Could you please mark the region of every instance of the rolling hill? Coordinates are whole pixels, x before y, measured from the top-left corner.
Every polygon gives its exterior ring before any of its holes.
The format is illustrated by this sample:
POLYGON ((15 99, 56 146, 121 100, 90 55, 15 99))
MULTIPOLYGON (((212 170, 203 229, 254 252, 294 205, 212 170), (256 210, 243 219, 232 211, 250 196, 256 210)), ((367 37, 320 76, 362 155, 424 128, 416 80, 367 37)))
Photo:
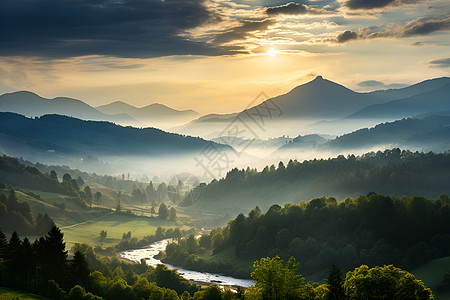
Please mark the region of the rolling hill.
POLYGON ((439 151, 446 151, 450 149, 450 141, 449 137, 450 123, 450 117, 444 116, 431 116, 424 118, 411 118, 380 124, 370 129, 366 128, 358 130, 348 134, 338 137, 323 144, 323 148, 336 150, 347 149, 361 149, 375 147, 389 147, 400 146, 415 149, 439 151))
MULTIPOLYGON (((64 154, 79 153, 85 153, 111 155, 135 155, 140 154, 153 155, 173 153, 180 153, 188 151, 199 151, 210 142, 202 139, 165 132, 154 128, 137 128, 120 126, 109 122, 93 121, 88 121, 60 115, 45 115, 35 119, 12 113, 0 113, 0 133, 2 141, 9 140, 20 142, 28 148, 45 152, 50 149, 64 154)), ((220 149, 229 147, 216 144, 220 149)))

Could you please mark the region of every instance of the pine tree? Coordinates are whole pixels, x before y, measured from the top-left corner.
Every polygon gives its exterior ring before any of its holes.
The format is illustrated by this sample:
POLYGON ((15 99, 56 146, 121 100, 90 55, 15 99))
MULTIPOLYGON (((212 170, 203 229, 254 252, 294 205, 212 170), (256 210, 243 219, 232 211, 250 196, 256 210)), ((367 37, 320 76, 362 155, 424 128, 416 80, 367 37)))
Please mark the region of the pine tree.
POLYGON ((19 256, 21 248, 21 242, 17 232, 14 231, 12 234, 8 244, 6 260, 7 264, 7 272, 9 279, 10 285, 13 287, 18 287, 19 283, 18 279, 18 275, 20 268, 20 258, 19 256))
POLYGON ((8 242, 6 237, 2 230, 0 228, 0 286, 2 286, 4 285, 4 281, 3 266, 4 265, 7 253, 8 242))
POLYGON ((325 299, 330 300, 341 300, 345 299, 345 294, 343 286, 344 281, 342 277, 342 271, 334 264, 333 264, 327 277, 325 280, 326 283, 328 288, 328 292, 326 295, 325 299))
POLYGON ((57 282, 61 283, 61 280, 64 280, 64 275, 66 271, 67 261, 67 254, 69 252, 65 250, 65 243, 63 240, 63 234, 59 228, 55 225, 53 225, 45 237, 44 250, 44 254, 43 258, 44 262, 44 274, 47 279, 53 279, 57 282))
POLYGON ((84 254, 77 250, 74 255, 73 259, 70 262, 70 275, 72 279, 72 285, 77 285, 86 286, 87 284, 88 277, 90 273, 88 263, 84 254))

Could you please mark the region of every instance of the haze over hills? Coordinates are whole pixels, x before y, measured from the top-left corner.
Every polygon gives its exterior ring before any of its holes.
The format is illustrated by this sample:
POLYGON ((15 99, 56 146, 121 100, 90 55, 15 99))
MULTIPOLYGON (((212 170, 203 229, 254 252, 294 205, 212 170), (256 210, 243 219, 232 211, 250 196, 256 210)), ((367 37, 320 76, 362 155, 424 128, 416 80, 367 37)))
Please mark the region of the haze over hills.
POLYGON ((276 152, 276 154, 287 159, 301 157, 302 153, 314 150, 316 155, 322 152, 334 154, 366 151, 374 149, 383 149, 396 147, 400 147, 412 150, 442 152, 446 152, 450 147, 450 116, 429 116, 424 118, 412 118, 379 124, 371 128, 365 128, 328 140, 328 141, 317 135, 300 136, 292 140, 292 142, 282 146, 276 152))
POLYGON ((450 110, 450 79, 449 83, 435 90, 421 93, 404 99, 391 101, 387 103, 372 105, 348 117, 350 119, 393 119, 391 120, 434 112, 446 111, 450 110))
POLYGON ((46 115, 32 119, 13 113, 0 113, 0 152, 17 157, 23 157, 32 161, 36 161, 68 164, 73 166, 73 162, 89 159, 93 162, 100 160, 113 164, 120 161, 124 169, 130 170, 131 166, 130 160, 137 160, 140 167, 145 169, 145 162, 150 161, 155 161, 169 169, 175 164, 181 169, 186 168, 178 158, 187 156, 192 164, 193 162, 192 156, 199 153, 209 145, 212 145, 220 150, 231 151, 231 147, 222 145, 201 139, 167 132, 153 128, 137 128, 120 126, 109 122, 91 121, 86 121, 70 117, 58 115, 46 115))
POLYGON ((391 100, 408 98, 422 93, 433 91, 439 89, 448 84, 450 84, 450 77, 441 77, 427 80, 425 80, 407 87, 397 89, 379 90, 371 92, 369 93, 377 97, 391 100))
POLYGON ((21 92, 7 93, 0 96, 0 111, 17 113, 30 117, 39 117, 48 114, 59 114, 87 120, 104 121, 108 121, 127 126, 144 127, 160 127, 165 128, 185 123, 199 116, 197 112, 190 110, 179 111, 157 103, 140 108, 135 107, 120 101, 95 108, 80 100, 64 97, 59 97, 52 99, 44 98, 34 93, 26 91, 19 91, 21 92))
POLYGON ((106 114, 115 115, 115 114, 124 113, 146 124, 151 124, 154 126, 162 125, 161 127, 173 126, 177 124, 182 124, 190 121, 200 116, 200 114, 193 110, 176 110, 162 104, 155 103, 139 108, 121 101, 117 101, 112 103, 96 107, 97 110, 106 114))
MULTIPOLYGON (((384 109, 384 114, 381 113, 368 119, 368 124, 352 118, 339 120, 373 105, 383 105, 392 101, 407 98, 404 102, 413 101, 417 103, 417 109, 405 112, 401 117, 409 117, 438 110, 449 110, 445 103, 447 91, 446 84, 450 83, 450 78, 446 77, 427 80, 405 88, 365 93, 355 92, 343 86, 318 76, 311 82, 298 86, 286 94, 269 99, 258 105, 252 107, 239 113, 240 119, 244 121, 247 126, 253 126, 254 131, 264 127, 258 134, 269 136, 279 136, 283 134, 297 135, 301 132, 308 133, 316 133, 339 134, 360 128, 374 125, 380 122, 392 120, 392 115, 384 109), (443 104, 436 107, 429 103, 430 97, 440 98, 432 101, 439 101, 443 104), (341 126, 345 131, 338 131, 341 126)), ((206 118, 204 117, 191 122, 182 128, 178 128, 178 132, 194 135, 207 136, 214 132, 220 133, 236 118, 237 114, 230 115, 216 115, 206 118)))
POLYGON ((18 91, 20 92, 7 93, 0 96, 0 111, 18 113, 30 117, 38 117, 47 114, 58 114, 70 116, 87 120, 99 120, 109 121, 121 124, 126 124, 143 125, 135 119, 121 112, 114 114, 107 114, 100 112, 84 102, 80 100, 64 97, 59 97, 52 99, 44 98, 34 93, 26 91, 18 91))

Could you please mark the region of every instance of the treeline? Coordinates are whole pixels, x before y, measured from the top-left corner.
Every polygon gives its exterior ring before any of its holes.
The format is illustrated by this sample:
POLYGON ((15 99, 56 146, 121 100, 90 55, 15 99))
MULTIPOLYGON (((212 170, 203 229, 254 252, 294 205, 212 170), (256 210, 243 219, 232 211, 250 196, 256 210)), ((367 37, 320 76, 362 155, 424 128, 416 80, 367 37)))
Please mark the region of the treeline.
MULTIPOLYGON (((122 239, 115 247, 115 251, 121 251, 129 249, 133 249, 142 248, 147 246, 155 242, 165 239, 173 239, 179 241, 181 237, 193 234, 197 231, 193 228, 186 230, 182 230, 178 227, 174 229, 172 228, 165 229, 165 228, 159 226, 155 232, 155 234, 146 236, 139 240, 135 237, 131 237, 131 232, 124 233, 122 239)), ((107 231, 103 231, 106 238, 107 231)), ((94 249, 97 251, 102 249, 94 249)))
POLYGON ((312 285, 306 282, 305 278, 298 272, 299 263, 292 257, 285 263, 277 256, 273 258, 263 258, 253 264, 254 270, 250 276, 257 282, 245 291, 244 298, 257 300, 261 299, 282 300, 286 299, 299 300, 313 299, 318 300, 345 300, 358 299, 427 300, 434 300, 433 292, 411 274, 392 265, 378 266, 373 268, 363 265, 347 273, 344 280, 342 271, 336 265, 332 265, 323 285, 312 285))
POLYGON ((295 201, 308 200, 323 195, 333 195, 340 198, 362 194, 375 191, 385 194, 414 195, 422 195, 430 197, 436 197, 442 193, 450 194, 450 186, 447 181, 450 176, 450 153, 441 154, 413 152, 397 149, 383 151, 372 152, 359 156, 350 155, 346 157, 342 155, 335 158, 325 159, 317 159, 301 162, 290 160, 286 166, 282 161, 277 165, 267 166, 259 172, 255 169, 234 169, 228 172, 225 178, 218 180, 214 180, 203 189, 200 209, 221 210, 225 208, 233 209, 237 208, 250 210, 258 205, 266 210, 275 200, 282 204, 295 201))
POLYGON ((70 174, 65 174, 63 182, 59 182, 56 172, 43 173, 36 168, 31 166, 25 166, 24 164, 20 163, 18 159, 3 155, 0 158, 0 181, 13 186, 17 186, 44 191, 59 193, 75 197, 79 196, 79 186, 77 180, 71 178, 70 174))
MULTIPOLYGON (((116 257, 99 256, 93 248, 85 244, 76 244, 74 248, 74 256, 70 259, 66 250, 61 230, 54 225, 45 236, 32 243, 25 237, 22 241, 15 231, 8 240, 0 229, 0 286, 29 291, 56 300, 66 299, 71 300, 102 300, 138 300, 142 299, 183 300, 195 299, 199 300, 214 299, 242 299, 242 291, 238 294, 233 292, 229 289, 222 290, 216 285, 209 286, 204 288, 183 278, 176 270, 169 270, 164 264, 154 267, 147 265, 144 259, 139 263, 130 263, 116 257)), ((166 237, 170 233, 160 229, 154 237, 166 237)))
POLYGON ((392 266, 378 267, 371 269, 364 265, 347 274, 344 281, 341 270, 333 265, 323 285, 309 285, 298 271, 298 263, 291 257, 285 265, 279 257, 261 259, 253 264, 254 269, 251 275, 256 284, 245 290, 239 287, 235 293, 228 288, 223 289, 214 284, 203 288, 181 277, 176 270, 170 270, 161 264, 155 267, 148 266, 143 258, 140 263, 131 263, 112 257, 99 256, 93 248, 85 244, 76 244, 74 248, 74 256, 69 260, 62 233, 58 227, 53 226, 45 236, 32 243, 26 238, 21 240, 15 231, 8 240, 0 229, 0 286, 29 291, 56 300, 99 300, 103 299, 120 300, 158 299, 165 300, 192 300, 272 299, 276 300, 293 299, 341 300, 348 299, 365 299, 369 296, 375 299, 404 299, 433 300, 433 294, 423 283, 407 272, 392 266))
MULTIPOLYGON (((163 181, 155 185, 152 180, 147 183, 131 180, 129 175, 121 174, 121 176, 99 175, 95 173, 89 173, 74 169, 67 166, 51 165, 47 165, 40 163, 32 163, 21 158, 17 159, 6 156, 3 156, 4 159, 9 160, 17 164, 16 168, 24 169, 26 168, 40 170, 44 176, 50 174, 51 178, 58 178, 56 174, 64 174, 62 182, 68 190, 60 190, 50 189, 44 185, 44 186, 37 185, 32 187, 26 186, 40 190, 58 192, 83 199, 90 205, 93 197, 85 191, 80 189, 86 180, 90 182, 94 182, 119 191, 125 190, 131 193, 131 197, 120 192, 116 197, 126 203, 131 203, 150 204, 154 207, 163 202, 170 202, 178 204, 187 192, 182 181, 167 184, 163 181), (63 179, 70 177, 69 181, 63 179)), ((86 159, 94 159, 90 157, 86 159)))
MULTIPOLYGON (((52 219, 46 214, 43 215, 39 213, 37 216, 34 215, 31 206, 26 202, 19 202, 16 192, 13 188, 11 188, 7 197, 5 194, 0 194, 0 228, 2 228, 9 233, 16 231, 24 235, 41 235, 46 233, 51 227, 54 224, 52 219)), ((6 185, 0 182, 0 189, 6 189, 6 185)))
POLYGON ((191 236, 178 243, 168 244, 166 251, 166 257, 163 261, 189 268, 217 271, 224 266, 223 272, 243 276, 251 267, 251 261, 262 257, 279 255, 283 260, 293 256, 302 263, 300 270, 312 280, 321 280, 331 264, 335 263, 347 271, 363 264, 373 266, 391 264, 408 269, 412 269, 432 259, 450 255, 450 201, 448 196, 443 194, 434 201, 423 197, 405 197, 386 196, 379 194, 371 193, 353 199, 348 198, 338 203, 335 198, 317 198, 297 205, 287 204, 283 207, 274 204, 264 215, 258 207, 245 216, 241 214, 222 228, 217 228, 197 239, 191 236), (211 261, 223 252, 232 255, 234 261, 238 263, 223 266, 211 261))

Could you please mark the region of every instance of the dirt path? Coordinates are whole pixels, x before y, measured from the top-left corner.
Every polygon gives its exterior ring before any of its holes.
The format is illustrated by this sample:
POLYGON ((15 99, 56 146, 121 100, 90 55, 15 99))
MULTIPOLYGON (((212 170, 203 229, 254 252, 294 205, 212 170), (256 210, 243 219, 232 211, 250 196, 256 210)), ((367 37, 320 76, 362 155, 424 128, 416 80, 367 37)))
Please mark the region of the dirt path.
POLYGON ((81 225, 88 224, 88 223, 96 221, 112 214, 112 212, 110 213, 106 213, 106 214, 101 216, 97 218, 92 219, 90 220, 78 223, 66 226, 60 227, 60 229, 65 229, 75 227, 81 225))

